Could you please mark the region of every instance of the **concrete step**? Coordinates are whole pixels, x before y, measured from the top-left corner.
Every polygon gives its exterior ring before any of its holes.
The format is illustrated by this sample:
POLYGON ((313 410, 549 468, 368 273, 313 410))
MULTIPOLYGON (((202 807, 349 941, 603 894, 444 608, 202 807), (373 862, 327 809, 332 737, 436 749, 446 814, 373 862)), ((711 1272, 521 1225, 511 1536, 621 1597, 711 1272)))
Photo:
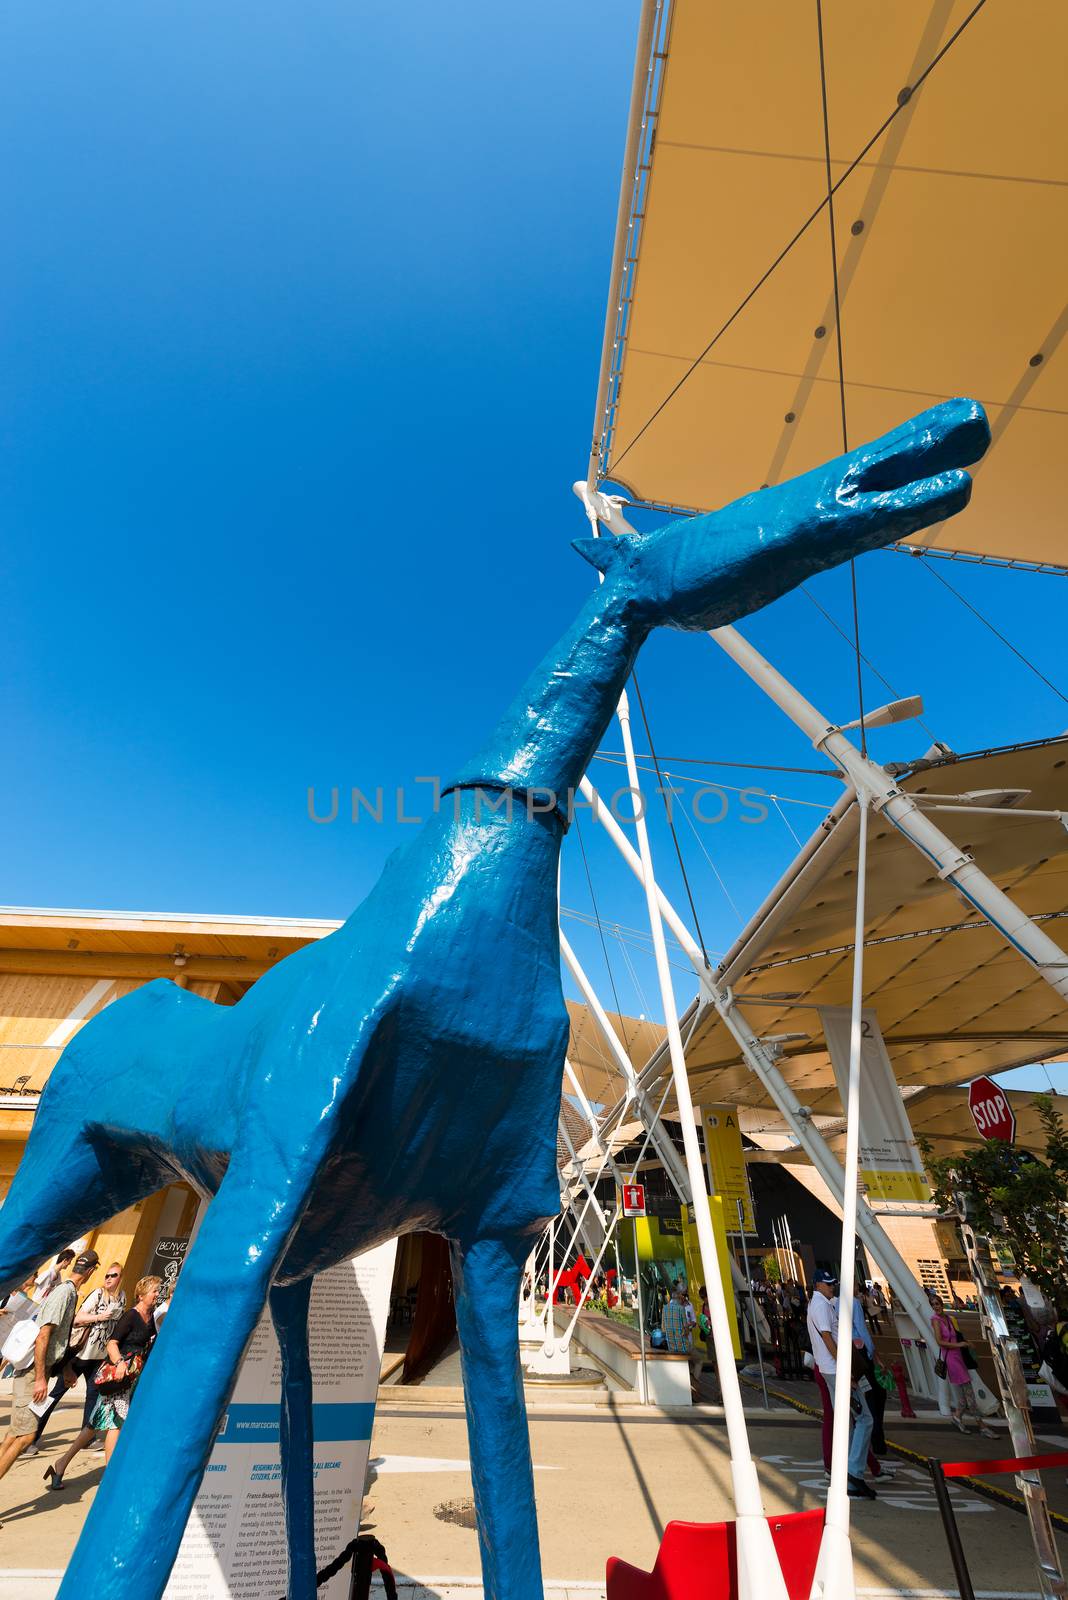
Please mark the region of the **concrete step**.
MULTIPOLYGON (((524 1376, 524 1391, 529 1403, 541 1408, 556 1402, 566 1405, 634 1404, 628 1392, 611 1392, 600 1373, 581 1371, 574 1374, 543 1377, 524 1376)), ((422 1384, 408 1386, 398 1385, 385 1386, 379 1391, 378 1405, 384 1408, 405 1407, 424 1409, 436 1406, 462 1406, 466 1403, 463 1386, 422 1384)))

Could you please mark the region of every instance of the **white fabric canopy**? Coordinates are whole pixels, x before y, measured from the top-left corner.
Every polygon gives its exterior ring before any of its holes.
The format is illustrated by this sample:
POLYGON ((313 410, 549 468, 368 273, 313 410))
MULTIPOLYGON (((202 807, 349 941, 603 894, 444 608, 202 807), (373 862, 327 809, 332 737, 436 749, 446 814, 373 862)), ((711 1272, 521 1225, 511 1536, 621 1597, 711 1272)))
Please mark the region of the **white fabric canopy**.
MULTIPOLYGON (((823 0, 827 88, 837 238, 849 442, 860 443, 945 397, 968 394, 988 406, 995 443, 978 470, 977 493, 965 514, 916 537, 924 545, 1018 563, 1068 565, 1064 515, 1068 446, 1068 373, 1061 346, 1068 323, 1063 265, 1068 241, 1068 119, 1063 114, 1068 9, 1058 0, 984 6, 967 22, 975 0, 823 0), (890 116, 890 124, 851 172, 852 163, 890 116)), ((653 34, 649 97, 633 111, 636 177, 625 170, 617 256, 595 429, 595 480, 621 485, 640 502, 687 509, 713 509, 764 483, 787 479, 842 450, 837 363, 825 161, 815 8, 787 0, 669 0, 663 29, 653 34), (783 259, 760 288, 755 286, 788 245, 783 259)))

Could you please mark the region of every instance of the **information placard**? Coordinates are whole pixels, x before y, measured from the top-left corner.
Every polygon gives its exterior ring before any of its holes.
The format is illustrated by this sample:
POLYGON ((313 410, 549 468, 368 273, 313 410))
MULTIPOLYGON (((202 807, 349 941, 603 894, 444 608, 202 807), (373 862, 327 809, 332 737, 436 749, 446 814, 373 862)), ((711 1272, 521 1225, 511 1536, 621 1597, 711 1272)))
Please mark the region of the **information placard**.
POLYGON ((755 1232, 753 1207, 736 1105, 712 1105, 701 1112, 711 1193, 722 1198, 727 1232, 735 1232, 739 1227, 738 1203, 742 1206, 740 1227, 747 1235, 755 1232))
MULTIPOLYGON (((224 1416, 163 1600, 277 1600, 287 1589, 285 1529, 280 1489, 279 1430, 280 1353, 268 1311, 264 1312, 249 1346, 227 1411, 224 1416)), ((311 1297, 310 1332, 315 1438, 315 1514, 317 1567, 325 1566, 355 1537, 360 1517, 396 1247, 395 1240, 316 1278, 311 1297)), ((347 1567, 317 1592, 322 1600, 346 1600, 350 1577, 347 1567)))
MULTIPOLYGON (((931 1191, 875 1011, 863 1009, 861 1017, 859 1166, 860 1179, 872 1199, 888 1201, 927 1201, 931 1191)), ((851 1012, 850 1007, 820 1007, 819 1013, 843 1105, 846 1098, 850 1058, 851 1012)))

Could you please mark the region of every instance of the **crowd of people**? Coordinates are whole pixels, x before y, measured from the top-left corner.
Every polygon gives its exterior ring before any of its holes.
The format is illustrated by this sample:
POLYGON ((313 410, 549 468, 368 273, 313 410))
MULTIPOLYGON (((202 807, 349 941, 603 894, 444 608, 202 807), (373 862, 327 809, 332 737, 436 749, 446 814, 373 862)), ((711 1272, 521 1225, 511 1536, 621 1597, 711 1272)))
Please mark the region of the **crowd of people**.
MULTIPOLYGON (((741 1287, 737 1296, 743 1345, 778 1379, 812 1379, 820 1396, 822 1411, 821 1447, 825 1470, 830 1473, 838 1347, 839 1283, 832 1269, 815 1271, 809 1296, 797 1279, 755 1283, 741 1287)), ((858 1281, 854 1288, 850 1351, 850 1442, 847 1489, 852 1499, 877 1499, 873 1482, 891 1480, 895 1475, 886 1462, 888 1448, 884 1431, 886 1395, 896 1387, 894 1378, 878 1359, 874 1337, 892 1329, 892 1303, 879 1283, 858 1281)), ((651 1279, 645 1289, 646 1324, 654 1346, 689 1358, 693 1393, 700 1396, 699 1379, 707 1364, 714 1364, 707 1297, 702 1285, 694 1303, 681 1276, 669 1285, 651 1279)), ((932 1352, 936 1357, 936 1374, 947 1381, 952 1421, 962 1433, 976 1431, 987 1437, 995 1437, 977 1401, 977 1361, 953 1313, 936 1293, 929 1292, 932 1352)), ((624 1306, 630 1298, 628 1279, 620 1280, 624 1306)), ((1068 1349, 1068 1320, 1063 1327, 1068 1349)))
POLYGON ((68 1249, 0 1304, 0 1370, 12 1379, 11 1413, 7 1434, 0 1449, 0 1479, 21 1459, 38 1454, 42 1436, 60 1400, 81 1381, 85 1389, 80 1431, 64 1454, 44 1471, 48 1490, 61 1491, 67 1470, 76 1455, 98 1441, 106 1466, 127 1416, 139 1378, 158 1331, 162 1278, 149 1275, 136 1282, 130 1305, 122 1285, 123 1267, 116 1261, 107 1266, 97 1287, 90 1284, 101 1264, 95 1251, 87 1248, 78 1254, 68 1249))
MULTIPOLYGON (((111 1262, 97 1287, 90 1284, 100 1265, 95 1250, 65 1251, 0 1304, 0 1371, 12 1374, 11 1417, 0 1452, 0 1479, 21 1459, 38 1453, 42 1436, 60 1400, 81 1381, 85 1389, 80 1430, 65 1452, 44 1471, 49 1491, 61 1491, 74 1458, 97 1441, 107 1463, 129 1412, 138 1381, 168 1305, 161 1301, 162 1279, 149 1275, 137 1281, 128 1304, 121 1263, 111 1262)), ((781 1379, 813 1378, 822 1403, 822 1452, 825 1469, 830 1472, 838 1349, 838 1279, 830 1268, 816 1270, 809 1298, 795 1279, 745 1285, 738 1299, 743 1339, 781 1379)), ((874 1337, 891 1318, 892 1306, 878 1283, 856 1283, 849 1360, 850 1425, 848 1492, 853 1499, 877 1498, 870 1481, 893 1477, 885 1462, 884 1407, 893 1380, 877 1359, 874 1337)), ((643 1286, 643 1307, 652 1345, 687 1357, 695 1395, 705 1366, 714 1362, 708 1301, 703 1284, 692 1299, 684 1278, 665 1281, 655 1272, 643 1286)), ((947 1382, 953 1423, 964 1434, 971 1419, 986 1437, 994 1437, 976 1400, 976 1360, 955 1316, 939 1295, 930 1290, 932 1349, 937 1349, 936 1374, 947 1382)), ((597 1305, 631 1307, 637 1299, 635 1282, 613 1271, 597 1276, 587 1285, 597 1305)), ((1068 1317, 1052 1331, 1068 1352, 1068 1317)))

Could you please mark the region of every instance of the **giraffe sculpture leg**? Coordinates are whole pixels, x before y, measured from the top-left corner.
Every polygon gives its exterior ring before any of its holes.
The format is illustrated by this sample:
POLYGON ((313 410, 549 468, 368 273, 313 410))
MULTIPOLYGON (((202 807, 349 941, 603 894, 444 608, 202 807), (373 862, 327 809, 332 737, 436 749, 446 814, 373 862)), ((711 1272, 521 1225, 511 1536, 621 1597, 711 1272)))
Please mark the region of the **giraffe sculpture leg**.
POLYGON ((528 1236, 506 1239, 478 1239, 467 1245, 452 1243, 454 1288, 467 1412, 468 1433, 486 1600, 542 1600, 543 1593, 531 1458, 518 1345, 518 1304, 520 1279, 530 1243, 528 1236))
POLYGON ((182 1274, 181 1286, 134 1395, 129 1415, 60 1588, 62 1600, 93 1594, 95 1600, 159 1600, 166 1585, 202 1475, 203 1467, 247 1344, 265 1304, 271 1282, 304 1210, 314 1170, 299 1184, 292 1173, 270 1169, 263 1146, 258 1146, 256 1163, 236 1156, 209 1210, 182 1274))
POLYGON ((288 1600, 314 1600, 316 1589, 316 1563, 314 1522, 312 1377, 309 1358, 308 1315, 313 1280, 310 1276, 290 1285, 271 1288, 270 1309, 281 1352, 281 1406, 280 1453, 289 1565, 288 1600))

